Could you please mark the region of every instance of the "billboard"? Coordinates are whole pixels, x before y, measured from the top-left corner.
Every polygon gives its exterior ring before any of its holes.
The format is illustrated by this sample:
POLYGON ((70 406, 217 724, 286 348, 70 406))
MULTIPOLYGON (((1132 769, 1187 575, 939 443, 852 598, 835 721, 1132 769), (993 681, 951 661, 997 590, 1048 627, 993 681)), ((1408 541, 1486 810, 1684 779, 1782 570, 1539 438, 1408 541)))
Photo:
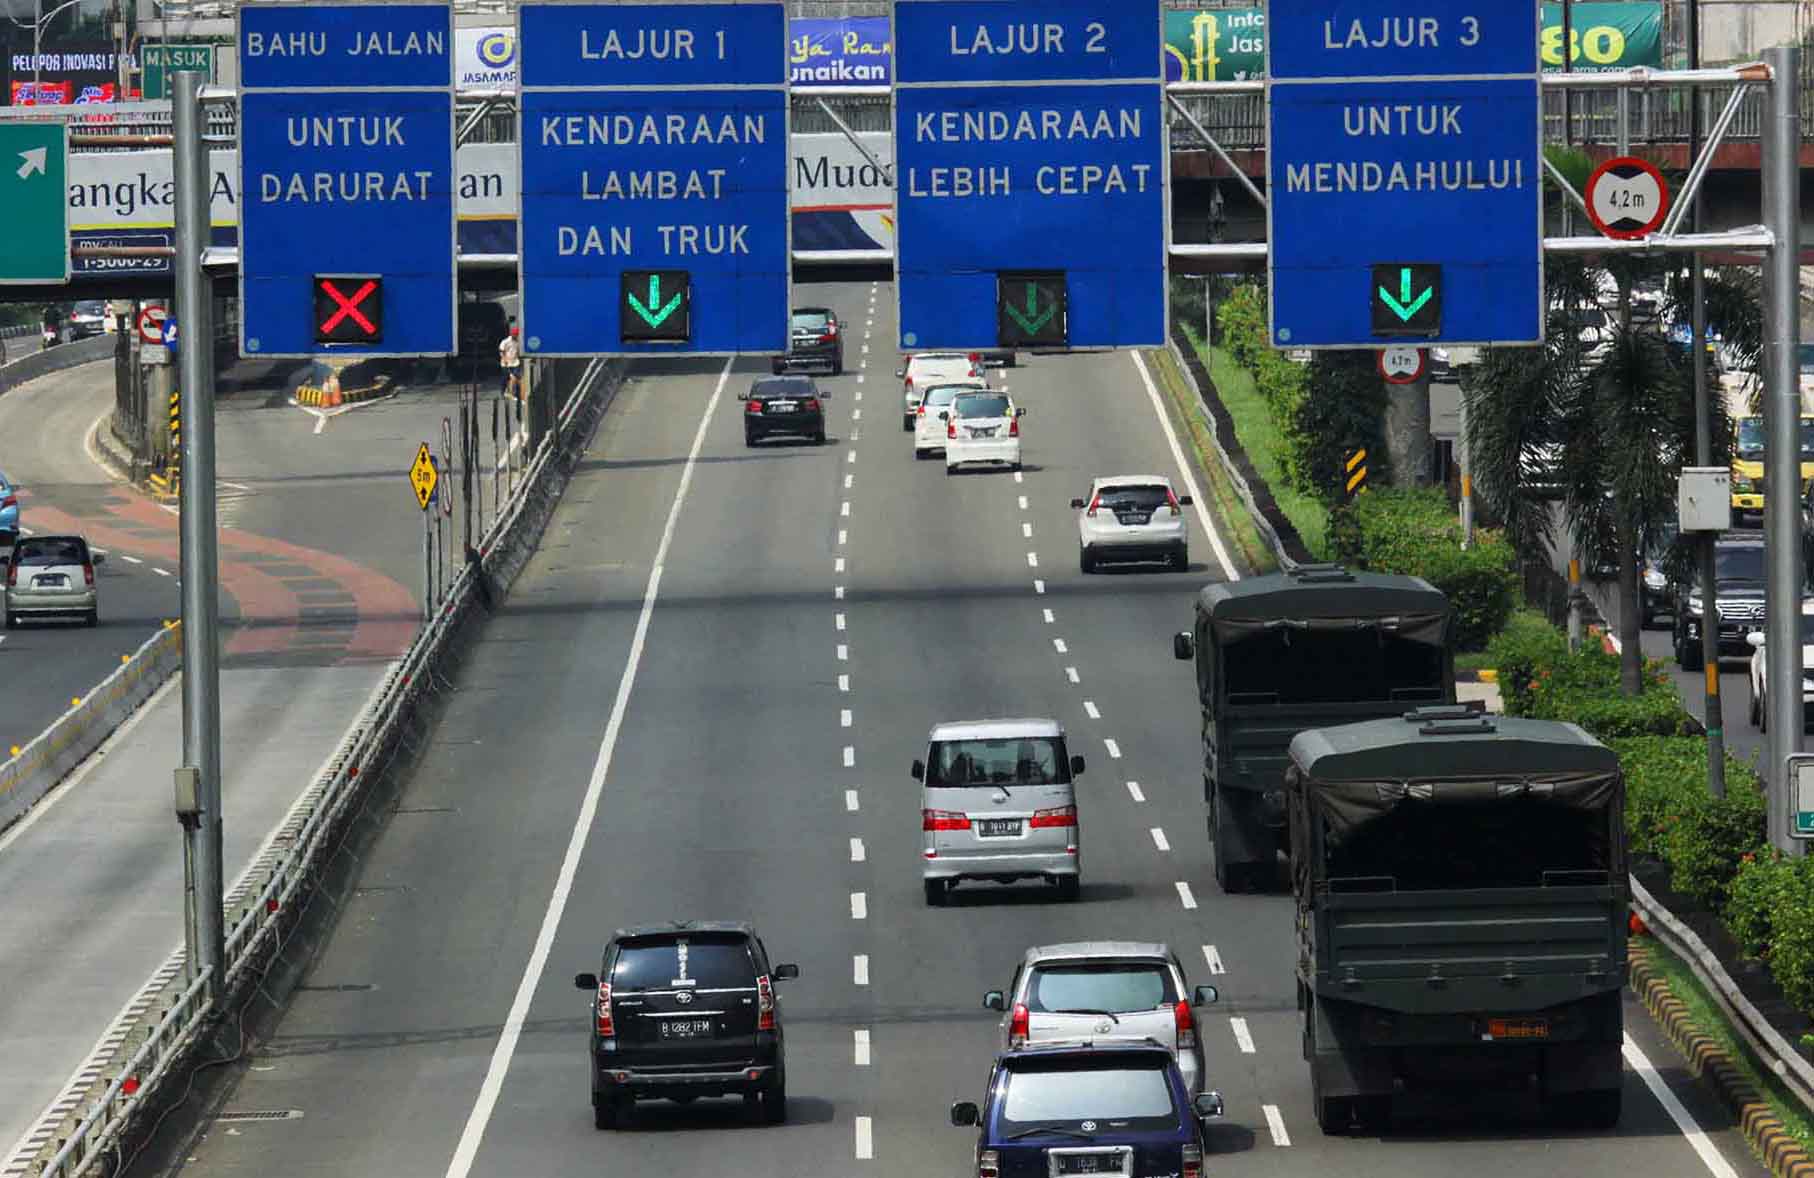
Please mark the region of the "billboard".
MULTIPOLYGON (((1166 11, 1164 56, 1167 81, 1226 81, 1257 80, 1264 76, 1266 10, 1261 7, 1166 11)), ((1570 22, 1574 72, 1662 66, 1662 5, 1654 0, 1571 3, 1570 22)), ((1543 3, 1540 42, 1543 70, 1560 71, 1563 64, 1562 4, 1543 3)))
MULTIPOLYGON (((8 100, 15 105, 66 105, 116 101, 118 94, 120 58, 112 45, 105 43, 61 43, 44 46, 35 58, 29 48, 6 55, 8 100), (35 80, 40 88, 35 104, 32 91, 35 80)), ((135 65, 130 54, 124 61, 129 70, 135 65)))
POLYGON ((888 17, 846 17, 842 18, 795 18, 789 21, 788 64, 790 82, 796 85, 890 85, 892 57, 888 17))

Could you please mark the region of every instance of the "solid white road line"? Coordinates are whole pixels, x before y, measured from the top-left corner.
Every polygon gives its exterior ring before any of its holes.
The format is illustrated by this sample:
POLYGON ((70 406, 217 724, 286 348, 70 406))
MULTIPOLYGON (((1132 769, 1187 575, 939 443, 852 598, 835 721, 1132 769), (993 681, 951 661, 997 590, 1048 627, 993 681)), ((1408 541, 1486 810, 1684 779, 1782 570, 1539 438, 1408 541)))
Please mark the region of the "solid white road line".
POLYGON ((1136 803, 1144 803, 1146 799, 1138 783, 1131 780, 1126 782, 1126 786, 1131 796, 1136 803))
POLYGON ((1100 713, 1093 701, 1085 700, 1083 704, 1084 709, 1089 718, 1094 719, 1100 719, 1100 713))
POLYGON ((866 851, 863 840, 859 837, 851 837, 849 841, 850 845, 850 857, 852 862, 863 862, 866 858, 866 851))
POLYGON ((1197 903, 1187 881, 1176 881, 1175 886, 1183 907, 1188 910, 1196 909, 1197 903))
POLYGON ((1240 1051, 1244 1054, 1255 1054, 1255 1045, 1246 1019, 1242 1017, 1230 1017, 1230 1025, 1240 1051))
POLYGON ((1040 579, 1034 579, 1035 594, 1042 595, 1046 592, 1045 582, 1040 579))
POLYGON ((868 1029, 858 1028, 853 1032, 854 1066, 869 1066, 871 1062, 871 1037, 868 1029))
POLYGON ((838 677, 838 684, 840 692, 848 693, 850 689, 849 684, 849 676, 841 673, 838 677))
POLYGON ((642 604, 625 665, 588 784, 534 945, 507 1015, 476 1100, 447 1169, 447 1178, 465 1178, 471 1171, 485 1131, 500 1094, 562 918, 596 816, 648 634, 666 558, 705 438, 735 360, 727 358, 700 420, 652 564, 642 604))
POLYGON ((847 728, 852 726, 853 718, 851 710, 847 709, 841 709, 840 714, 840 726, 847 728))
POLYGON ((855 1120, 855 1155, 858 1160, 873 1160, 873 1146, 872 1119, 867 1116, 857 1116, 855 1120))
POLYGON ((1171 848, 1162 827, 1150 828, 1150 833, 1157 849, 1162 852, 1169 852, 1171 848))
POLYGON ((1053 611, 1046 607, 1042 612, 1045 623, 1052 624, 1056 621, 1053 611))
POLYGON ((1186 460, 1159 394, 1142 356, 1137 352, 1129 352, 1131 356, 1165 436, 1182 479, 1192 495, 1199 524, 1210 543, 1226 580, 1238 580, 1239 576, 1216 529, 1205 500, 1196 483, 1192 467, 1186 460))
POLYGON ((855 812, 859 810, 859 797, 857 789, 845 789, 845 802, 848 812, 855 812))
POLYGON ((1121 753, 1117 742, 1113 739, 1105 739, 1104 744, 1111 758, 1116 759, 1120 759, 1121 753))
POLYGON ((854 746, 844 746, 842 753, 844 767, 854 767, 854 746))
POLYGON ((1674 1122, 1687 1142, 1711 1174, 1719 1178, 1737 1178, 1736 1171, 1720 1152, 1631 1037, 1628 1033, 1623 1038, 1623 1055, 1626 1062, 1640 1077, 1674 1122))
POLYGON ((850 896, 850 909, 852 920, 862 920, 867 918, 866 894, 861 892, 853 892, 850 896))
POLYGON ((1068 649, 1063 639, 1054 638, 1053 643, 1056 653, 1067 653, 1068 649))
POLYGON ((1273 1143, 1277 1147, 1290 1147, 1291 1141, 1278 1106, 1270 1104, 1262 1105, 1265 1117, 1273 1143))
POLYGON ((1212 975, 1224 974, 1226 970, 1222 959, 1216 946, 1210 944, 1202 945, 1202 951, 1206 961, 1207 968, 1212 975))
POLYGON ((848 644, 838 644, 836 649, 838 661, 848 661, 848 644))
POLYGON ((869 985, 869 957, 863 953, 853 956, 853 981, 855 985, 864 986, 869 985))
POLYGON ((1074 684, 1080 683, 1080 677, 1077 669, 1073 666, 1066 666, 1065 671, 1067 679, 1074 684))

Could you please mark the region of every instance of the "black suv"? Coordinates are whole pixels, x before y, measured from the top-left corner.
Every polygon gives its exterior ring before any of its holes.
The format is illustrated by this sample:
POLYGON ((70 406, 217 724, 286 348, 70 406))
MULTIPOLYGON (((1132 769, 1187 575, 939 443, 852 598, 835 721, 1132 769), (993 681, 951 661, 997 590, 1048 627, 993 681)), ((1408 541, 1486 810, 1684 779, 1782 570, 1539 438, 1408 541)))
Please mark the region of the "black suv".
MULTIPOLYGON (((1763 627, 1765 616, 1765 547, 1761 539, 1723 536, 1715 541, 1715 570, 1717 585, 1717 619, 1719 650, 1722 656, 1749 656, 1748 634, 1763 627)), ((1698 567, 1687 570, 1687 582, 1671 586, 1676 615, 1673 630, 1674 654, 1679 667, 1689 671, 1702 670, 1703 589, 1698 578, 1698 567)))
POLYGON ((739 394, 737 398, 745 404, 744 427, 746 446, 752 446, 759 440, 778 435, 803 436, 822 446, 826 441, 823 403, 827 396, 810 376, 790 376, 759 378, 753 382, 748 392, 739 394))
POLYGON ((791 314, 788 353, 772 360, 772 371, 778 375, 792 367, 823 364, 831 375, 841 375, 843 371, 843 344, 840 324, 834 311, 820 307, 794 308, 791 314))
POLYGON ((597 1129, 616 1129, 630 1117, 637 1099, 665 1098, 684 1103, 701 1096, 739 1095, 771 1125, 786 1119, 784 1042, 777 982, 798 977, 796 964, 770 965, 766 947, 747 923, 687 921, 616 930, 603 951, 602 972, 577 974, 576 987, 594 992, 589 1052, 592 1101, 597 1129))

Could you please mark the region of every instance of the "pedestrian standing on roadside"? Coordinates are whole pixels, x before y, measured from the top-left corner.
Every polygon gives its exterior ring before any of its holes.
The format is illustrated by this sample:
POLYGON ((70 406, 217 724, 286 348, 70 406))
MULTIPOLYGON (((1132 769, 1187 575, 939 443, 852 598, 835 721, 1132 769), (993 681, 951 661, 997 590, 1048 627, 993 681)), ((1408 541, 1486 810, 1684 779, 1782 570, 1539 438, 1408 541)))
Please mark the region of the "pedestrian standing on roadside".
POLYGON ((517 390, 521 364, 520 346, 518 340, 519 330, 513 318, 506 336, 499 343, 499 357, 501 377, 501 393, 508 396, 517 390))

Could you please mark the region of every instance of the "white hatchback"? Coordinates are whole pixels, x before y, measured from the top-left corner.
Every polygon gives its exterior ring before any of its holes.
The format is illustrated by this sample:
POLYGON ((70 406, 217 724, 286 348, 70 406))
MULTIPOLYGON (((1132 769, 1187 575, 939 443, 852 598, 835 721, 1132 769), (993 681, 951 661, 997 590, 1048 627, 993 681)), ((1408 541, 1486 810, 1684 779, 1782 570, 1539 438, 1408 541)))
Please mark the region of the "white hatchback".
POLYGON ((974 380, 986 384, 981 353, 946 352, 928 352, 909 356, 895 375, 903 379, 903 431, 913 431, 921 398, 925 390, 936 385, 974 380))
POLYGON ((1178 497, 1167 478, 1143 475, 1095 478, 1086 497, 1071 499, 1071 506, 1078 511, 1077 521, 1080 543, 1080 571, 1092 573, 1104 561, 1166 561, 1174 571, 1188 569, 1188 530, 1182 508, 1193 504, 1190 496, 1178 497))
POLYGON ((943 411, 946 428, 945 453, 947 475, 952 474, 965 464, 988 464, 1007 465, 1017 472, 1022 468, 1022 456, 1020 420, 1027 410, 1015 406, 1011 397, 1005 391, 959 392, 948 409, 943 411))

